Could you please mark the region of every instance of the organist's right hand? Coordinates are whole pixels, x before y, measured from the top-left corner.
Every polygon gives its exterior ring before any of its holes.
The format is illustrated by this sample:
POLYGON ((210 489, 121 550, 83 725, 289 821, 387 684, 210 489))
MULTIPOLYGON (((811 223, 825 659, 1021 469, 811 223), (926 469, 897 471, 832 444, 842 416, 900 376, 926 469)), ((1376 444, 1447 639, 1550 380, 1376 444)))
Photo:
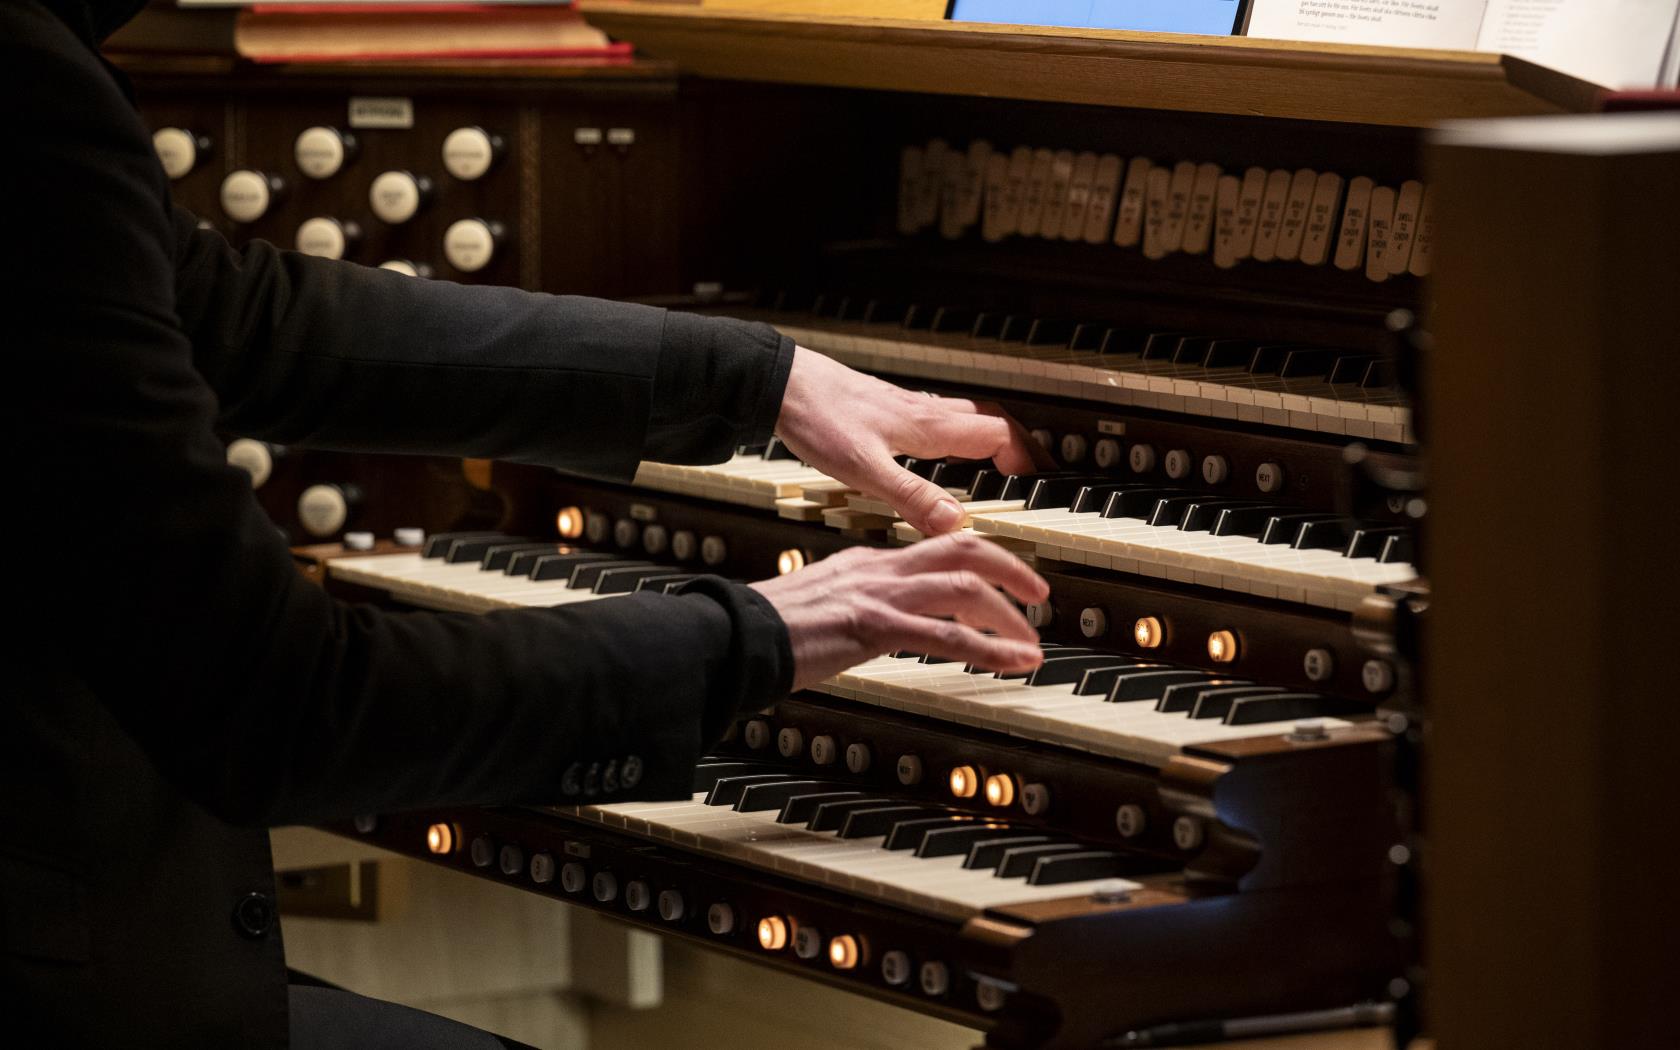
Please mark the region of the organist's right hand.
POLYGON ((773 604, 788 629, 795 664, 794 689, 805 688, 876 656, 902 648, 1005 672, 1030 671, 1043 661, 1035 631, 1001 591, 1026 604, 1047 599, 1049 585, 1021 560, 996 545, 968 534, 952 534, 894 550, 859 547, 848 549, 798 571, 751 585, 773 604))

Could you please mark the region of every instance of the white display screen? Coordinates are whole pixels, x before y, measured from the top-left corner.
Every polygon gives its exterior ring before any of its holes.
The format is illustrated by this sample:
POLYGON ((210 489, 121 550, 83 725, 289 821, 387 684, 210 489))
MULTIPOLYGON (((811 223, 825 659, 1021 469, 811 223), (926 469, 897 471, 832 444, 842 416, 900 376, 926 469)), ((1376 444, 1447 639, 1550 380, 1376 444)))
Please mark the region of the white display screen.
POLYGON ((1113 29, 1215 35, 1233 35, 1242 4, 1237 0, 951 0, 948 13, 950 20, 1010 24, 1113 29))

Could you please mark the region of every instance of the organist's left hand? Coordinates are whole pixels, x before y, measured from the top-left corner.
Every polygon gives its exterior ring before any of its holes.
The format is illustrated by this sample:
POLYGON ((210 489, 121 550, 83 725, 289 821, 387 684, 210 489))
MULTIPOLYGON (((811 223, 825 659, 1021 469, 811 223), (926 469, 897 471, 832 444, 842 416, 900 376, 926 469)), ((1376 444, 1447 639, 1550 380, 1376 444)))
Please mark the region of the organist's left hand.
POLYGON ((1021 426, 995 406, 958 398, 938 398, 903 389, 853 369, 801 346, 795 354, 775 432, 801 460, 868 495, 888 501, 910 525, 926 535, 950 532, 963 521, 963 511, 945 490, 897 465, 894 455, 988 459, 1006 473, 1032 473, 1045 454, 1021 426))

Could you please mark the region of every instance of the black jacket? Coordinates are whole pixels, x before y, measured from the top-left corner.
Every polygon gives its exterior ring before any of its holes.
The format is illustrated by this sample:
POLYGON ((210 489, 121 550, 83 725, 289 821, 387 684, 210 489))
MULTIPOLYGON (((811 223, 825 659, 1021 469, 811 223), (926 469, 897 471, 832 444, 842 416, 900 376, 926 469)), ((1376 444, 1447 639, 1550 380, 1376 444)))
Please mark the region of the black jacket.
POLYGON ((615 797, 684 797, 693 763, 741 705, 771 702, 792 680, 786 633, 772 609, 747 588, 710 579, 681 596, 633 596, 585 607, 465 616, 386 612, 341 604, 300 578, 240 472, 227 466, 216 428, 293 444, 507 458, 626 478, 642 456, 696 462, 721 460, 736 443, 765 439, 777 413, 793 347, 769 329, 596 301, 427 281, 254 245, 237 252, 177 209, 123 84, 92 49, 133 0, 0 0, 0 109, 10 149, 0 168, 5 271, 0 277, 11 483, 5 547, 12 614, 0 722, 0 990, 11 1035, 41 1033, 39 1045, 269 1047, 284 1045, 286 1006, 281 940, 268 919, 272 882, 265 827, 452 802, 564 801, 566 771, 614 761, 640 770, 615 797))

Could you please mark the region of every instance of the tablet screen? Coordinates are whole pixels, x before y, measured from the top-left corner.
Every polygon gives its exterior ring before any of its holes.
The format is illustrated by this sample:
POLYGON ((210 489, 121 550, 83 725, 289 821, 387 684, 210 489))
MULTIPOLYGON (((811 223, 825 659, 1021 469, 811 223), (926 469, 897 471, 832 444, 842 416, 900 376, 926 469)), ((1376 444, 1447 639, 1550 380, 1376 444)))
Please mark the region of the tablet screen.
POLYGON ((1242 4, 1239 0, 951 0, 947 16, 952 20, 1027 25, 1115 29, 1232 36, 1237 30, 1242 4))

